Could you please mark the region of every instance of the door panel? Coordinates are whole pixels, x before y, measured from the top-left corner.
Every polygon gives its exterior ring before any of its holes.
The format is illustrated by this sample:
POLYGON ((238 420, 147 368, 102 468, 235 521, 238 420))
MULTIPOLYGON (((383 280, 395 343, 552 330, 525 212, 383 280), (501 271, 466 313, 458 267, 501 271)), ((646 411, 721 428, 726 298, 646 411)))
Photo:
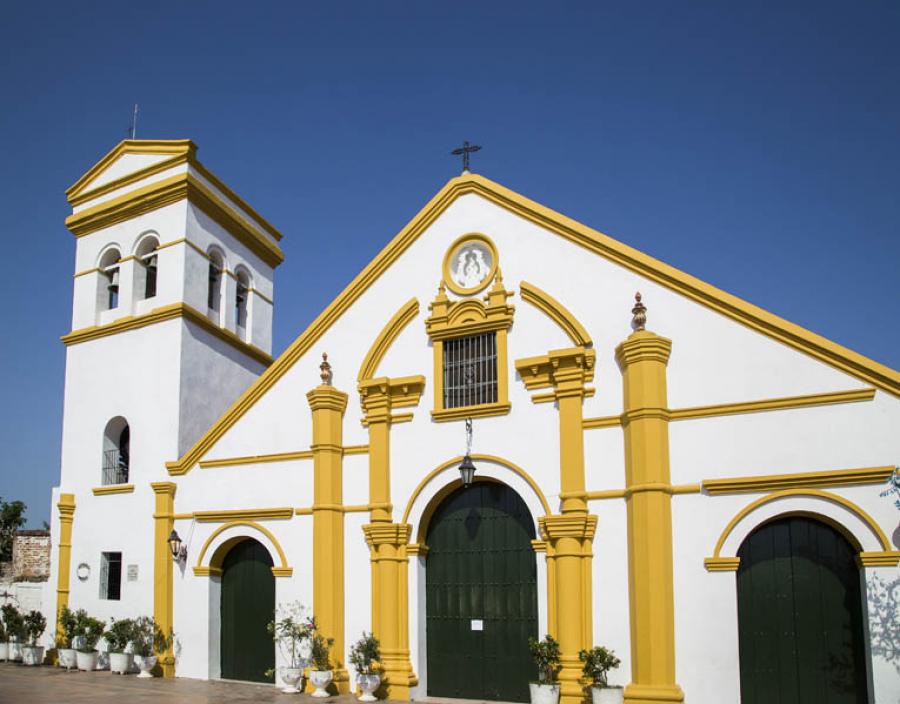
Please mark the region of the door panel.
POLYGON ((226 679, 266 682, 274 681, 273 677, 266 677, 265 672, 274 667, 275 661, 274 643, 265 626, 273 619, 275 607, 275 588, 271 557, 265 547, 255 540, 246 539, 233 547, 224 559, 221 589, 221 678, 226 679))
POLYGON ((536 557, 530 541, 535 537, 533 520, 521 497, 507 486, 492 482, 477 482, 467 489, 460 489, 448 496, 435 512, 427 533, 426 605, 428 696, 510 701, 528 701, 528 680, 536 679, 536 671, 528 652, 527 638, 537 635, 536 557), (483 630, 473 630, 472 620, 481 620, 483 630))
POLYGON ((738 554, 741 560, 737 576, 741 686, 742 704, 864 704, 868 701, 859 571, 855 562, 855 551, 845 538, 824 523, 806 517, 789 517, 764 525, 745 540, 738 554))

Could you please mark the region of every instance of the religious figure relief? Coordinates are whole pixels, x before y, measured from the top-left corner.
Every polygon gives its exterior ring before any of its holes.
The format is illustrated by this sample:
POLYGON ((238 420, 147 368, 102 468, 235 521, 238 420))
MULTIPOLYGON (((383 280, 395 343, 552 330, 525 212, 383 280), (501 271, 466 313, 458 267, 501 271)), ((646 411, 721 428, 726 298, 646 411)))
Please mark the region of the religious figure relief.
POLYGON ((470 242, 461 246, 451 264, 451 276, 455 284, 463 289, 471 289, 476 288, 484 282, 492 271, 492 256, 490 251, 482 244, 478 242, 470 242))

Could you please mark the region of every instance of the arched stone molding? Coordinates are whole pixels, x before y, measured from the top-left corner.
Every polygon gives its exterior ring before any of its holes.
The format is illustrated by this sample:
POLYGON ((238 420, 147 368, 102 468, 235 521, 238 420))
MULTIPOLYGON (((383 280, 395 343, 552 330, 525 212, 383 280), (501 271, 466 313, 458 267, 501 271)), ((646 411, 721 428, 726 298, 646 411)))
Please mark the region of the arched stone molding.
POLYGON ((96 267, 101 268, 111 265, 121 260, 122 256, 123 248, 118 242, 110 242, 102 248, 96 259, 96 267), (114 250, 117 258, 113 259, 110 255, 114 250))
POLYGON ((373 342, 365 357, 358 373, 357 380, 361 382, 374 377, 379 365, 388 351, 402 331, 419 314, 419 301, 415 298, 411 298, 390 319, 373 342))
POLYGON ((894 551, 888 538, 876 521, 862 508, 845 497, 826 491, 811 489, 792 489, 774 492, 759 498, 742 508, 723 529, 715 545, 712 556, 703 560, 708 571, 734 571, 738 569, 740 559, 736 553, 747 536, 760 525, 778 517, 793 515, 806 515, 824 521, 843 534, 860 553, 860 560, 865 564, 871 560, 897 563, 900 559, 900 552, 894 551))
POLYGON ((568 309, 552 296, 536 286, 525 281, 520 282, 520 291, 522 300, 531 304, 555 322, 566 334, 575 346, 587 347, 592 345, 592 341, 588 332, 576 317, 568 309))
MULTIPOLYGON (((401 523, 411 523, 417 543, 424 544, 428 523, 434 511, 443 499, 462 484, 456 469, 463 458, 458 456, 443 463, 430 472, 413 491, 407 503, 401 523)), ((484 454, 472 454, 471 457, 477 467, 476 480, 487 478, 506 484, 516 491, 525 502, 535 521, 536 534, 539 533, 537 517, 551 513, 548 501, 535 480, 523 469, 510 461, 496 456, 484 454)))
POLYGON ((269 552, 275 565, 271 568, 274 577, 290 577, 294 569, 288 565, 284 551, 274 534, 263 526, 255 522, 242 520, 229 522, 217 528, 204 542, 193 570, 196 576, 220 576, 222 572, 222 563, 229 550, 237 543, 248 538, 253 538, 262 544, 269 552))
POLYGON ((149 239, 153 239, 157 245, 154 248, 158 247, 161 242, 160 234, 154 230, 146 230, 138 235, 133 246, 131 253, 132 256, 140 256, 151 250, 146 250, 146 243, 149 239))

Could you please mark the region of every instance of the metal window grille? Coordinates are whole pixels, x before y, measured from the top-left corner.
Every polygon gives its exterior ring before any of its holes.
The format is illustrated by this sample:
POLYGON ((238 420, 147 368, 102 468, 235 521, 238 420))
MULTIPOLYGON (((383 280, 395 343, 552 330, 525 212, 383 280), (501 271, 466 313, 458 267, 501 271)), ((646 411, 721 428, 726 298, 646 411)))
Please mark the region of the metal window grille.
POLYGON ((120 600, 121 592, 122 560, 122 552, 102 552, 101 557, 100 590, 100 598, 108 600, 120 600))
POLYGON ((103 459, 103 464, 102 481, 103 485, 120 484, 128 483, 129 471, 129 457, 127 451, 123 451, 119 449, 112 449, 104 452, 103 459))
POLYGON ((443 362, 444 386, 443 394, 444 408, 452 408, 493 403, 497 403, 497 366, 496 333, 491 332, 444 341, 443 362))

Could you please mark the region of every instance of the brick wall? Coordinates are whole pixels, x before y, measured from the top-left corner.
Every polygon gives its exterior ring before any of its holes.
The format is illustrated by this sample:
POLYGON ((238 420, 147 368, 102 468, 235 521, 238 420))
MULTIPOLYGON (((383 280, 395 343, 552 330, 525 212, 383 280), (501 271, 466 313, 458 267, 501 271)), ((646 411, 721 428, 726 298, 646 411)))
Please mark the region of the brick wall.
POLYGON ((14 538, 12 566, 13 578, 17 581, 46 581, 50 574, 50 536, 49 531, 41 530, 19 530, 14 538))

